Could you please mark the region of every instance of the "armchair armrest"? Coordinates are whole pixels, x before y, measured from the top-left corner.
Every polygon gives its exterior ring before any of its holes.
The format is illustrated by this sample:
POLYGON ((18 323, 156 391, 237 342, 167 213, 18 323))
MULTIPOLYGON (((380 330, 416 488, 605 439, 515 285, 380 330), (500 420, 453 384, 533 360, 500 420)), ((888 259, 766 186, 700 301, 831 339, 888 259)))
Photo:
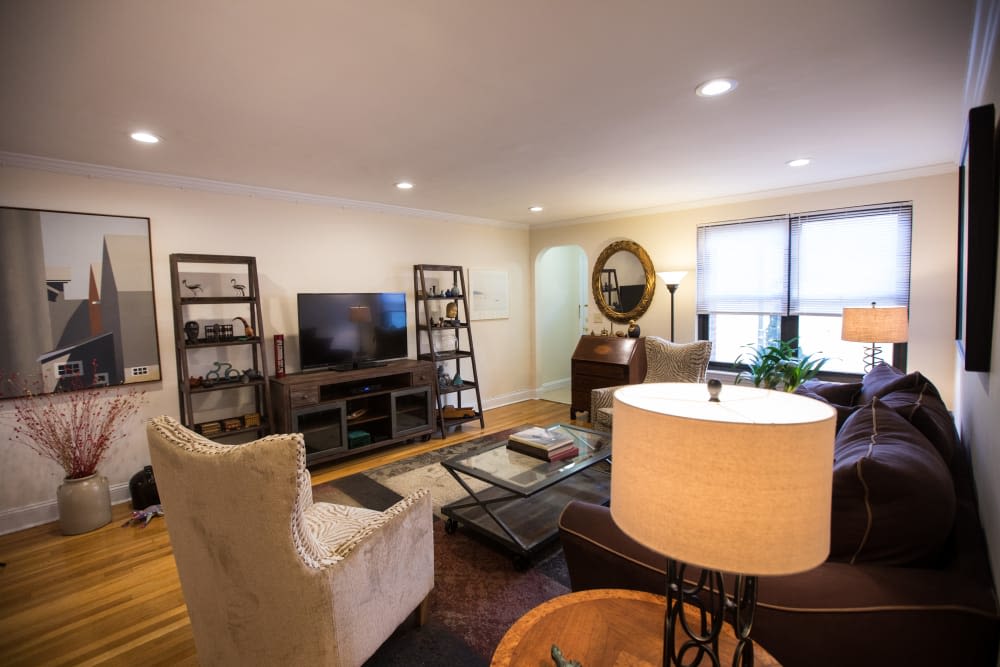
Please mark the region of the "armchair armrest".
POLYGON ((609 409, 613 407, 613 395, 615 391, 625 385, 617 385, 619 386, 604 387, 591 390, 590 421, 595 427, 609 429, 611 423, 601 420, 599 409, 604 408, 609 409))

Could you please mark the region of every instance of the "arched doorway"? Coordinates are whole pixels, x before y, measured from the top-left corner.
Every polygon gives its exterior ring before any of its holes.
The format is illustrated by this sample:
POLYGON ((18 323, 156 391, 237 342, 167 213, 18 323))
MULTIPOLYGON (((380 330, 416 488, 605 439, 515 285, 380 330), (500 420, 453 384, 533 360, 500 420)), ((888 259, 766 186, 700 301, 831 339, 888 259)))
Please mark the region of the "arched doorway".
POLYGON ((570 399, 570 364, 572 353, 587 324, 588 293, 587 256, 580 246, 568 245, 548 248, 540 252, 535 263, 535 336, 536 364, 535 373, 538 397, 568 403, 570 399))

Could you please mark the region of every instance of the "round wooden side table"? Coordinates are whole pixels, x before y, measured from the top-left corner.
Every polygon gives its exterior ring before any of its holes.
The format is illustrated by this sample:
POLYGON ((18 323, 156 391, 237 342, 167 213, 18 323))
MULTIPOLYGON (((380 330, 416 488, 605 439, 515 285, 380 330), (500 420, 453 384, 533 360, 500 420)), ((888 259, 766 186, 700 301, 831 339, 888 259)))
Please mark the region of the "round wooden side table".
MULTIPOLYGON (((551 645, 557 645, 566 659, 579 661, 585 667, 612 665, 637 667, 662 665, 663 645, 663 627, 666 602, 664 597, 644 592, 614 589, 600 589, 571 593, 550 600, 527 612, 505 634, 493 655, 491 667, 555 665, 551 657, 551 645)), ((725 624, 720 641, 721 664, 730 664, 736 641, 731 626, 725 624)), ((780 667, 779 663, 761 647, 754 644, 754 663, 759 667, 780 667)), ((691 606, 689 620, 697 623, 696 610, 691 606)))

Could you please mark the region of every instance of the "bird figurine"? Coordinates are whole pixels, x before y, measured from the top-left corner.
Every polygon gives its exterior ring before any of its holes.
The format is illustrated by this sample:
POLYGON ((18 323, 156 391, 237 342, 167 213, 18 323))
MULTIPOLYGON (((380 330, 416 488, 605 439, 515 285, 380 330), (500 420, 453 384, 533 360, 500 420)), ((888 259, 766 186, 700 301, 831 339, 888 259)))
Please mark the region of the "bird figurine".
POLYGON ((246 286, 241 284, 237 283, 235 277, 230 280, 234 290, 238 291, 240 294, 240 296, 246 296, 246 286))
POLYGON ((202 290, 202 286, 200 283, 194 284, 188 284, 186 279, 182 279, 182 284, 186 287, 191 290, 194 295, 196 295, 202 290))

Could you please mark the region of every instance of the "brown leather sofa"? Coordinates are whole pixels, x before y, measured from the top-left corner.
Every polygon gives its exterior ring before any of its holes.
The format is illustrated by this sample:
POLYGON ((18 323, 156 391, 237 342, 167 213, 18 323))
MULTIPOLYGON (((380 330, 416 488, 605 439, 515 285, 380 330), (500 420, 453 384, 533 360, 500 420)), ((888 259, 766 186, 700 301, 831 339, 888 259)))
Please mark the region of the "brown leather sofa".
MULTIPOLYGON (((800 391, 834 404, 840 414, 835 450, 831 557, 823 565, 802 574, 760 578, 758 601, 752 636, 786 667, 943 666, 997 666, 1000 619, 966 451, 954 432, 954 425, 932 384, 917 373, 905 376, 885 366, 854 385, 810 382, 800 391), (860 449, 858 443, 870 443, 875 432, 874 446, 860 449)), ((558 525, 573 589, 628 588, 663 594, 665 585, 665 557, 638 544, 617 528, 608 508, 574 501, 563 511, 558 525)), ((688 567, 687 578, 697 578, 697 570, 688 567)))

